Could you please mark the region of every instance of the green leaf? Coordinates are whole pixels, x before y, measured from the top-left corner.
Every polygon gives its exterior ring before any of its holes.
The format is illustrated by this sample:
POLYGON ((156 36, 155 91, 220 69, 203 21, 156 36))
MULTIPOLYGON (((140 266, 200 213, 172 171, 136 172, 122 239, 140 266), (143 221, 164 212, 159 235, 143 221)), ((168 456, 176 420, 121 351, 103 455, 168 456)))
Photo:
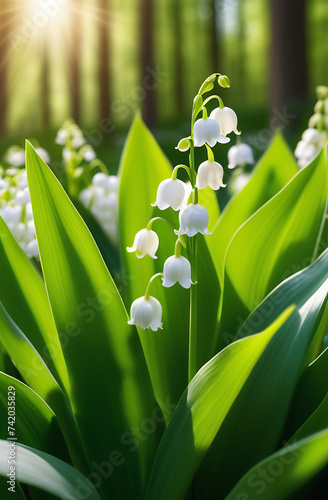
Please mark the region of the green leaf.
POLYGON ((328 348, 323 353, 304 370, 301 376, 296 389, 287 424, 287 430, 284 432, 289 435, 293 434, 298 428, 302 426, 305 422, 317 409, 323 401, 328 392, 328 348))
POLYGON ((227 332, 236 333, 238 325, 263 299, 273 288, 285 278, 308 265, 313 260, 326 211, 327 189, 327 165, 325 149, 310 165, 296 175, 282 190, 260 209, 240 228, 231 241, 226 256, 223 300, 218 349, 226 345, 222 340, 222 335, 227 332))
POLYGON ((221 282, 223 279, 224 260, 227 249, 232 238, 241 225, 250 217, 265 203, 275 195, 278 191, 284 187, 299 170, 296 162, 282 136, 277 134, 266 152, 257 165, 250 180, 242 190, 231 199, 214 228, 212 236, 207 239, 207 243, 211 252, 212 257, 221 282))
MULTIPOLYGON (((10 449, 15 455, 15 471, 16 479, 25 484, 35 486, 58 497, 63 500, 75 500, 82 497, 92 500, 101 500, 92 483, 78 471, 71 466, 55 457, 43 452, 18 443, 16 443, 10 449)), ((5 477, 8 473, 8 441, 0 440, 0 474, 5 477)))
POLYGON ((266 458, 249 470, 227 496, 224 500, 252 500, 263 495, 264 500, 286 500, 294 492, 299 491, 328 464, 328 431, 326 430, 287 446, 286 446, 274 454, 266 458))
POLYGON ((84 456, 84 452, 82 448, 71 408, 65 395, 53 377, 45 363, 34 347, 9 316, 0 302, 0 337, 2 342, 24 379, 31 387, 51 408, 56 414, 59 423, 66 440, 74 464, 82 470, 86 469, 84 456))
POLYGON ((198 471, 194 486, 195 495, 201 491, 207 499, 222 498, 248 469, 274 451, 283 437, 283 431, 294 393, 310 345, 315 331, 315 326, 325 306, 328 289, 328 250, 317 261, 301 272, 286 280, 269 295, 248 318, 238 333, 238 339, 251 336, 266 328, 276 320, 289 305, 296 304, 296 310, 281 327, 267 347, 241 391, 239 396, 228 415, 198 471))
POLYGON ((52 373, 59 383, 69 392, 68 385, 67 371, 58 336, 49 305, 44 284, 42 279, 16 241, 2 219, 0 217, 0 301, 10 316, 41 354, 52 373))
POLYGON ((267 329, 263 333, 235 343, 222 351, 204 366, 197 373, 182 396, 160 444, 155 460, 146 495, 146 500, 182 500, 197 469, 229 411, 266 347, 274 335, 289 317, 293 310, 292 306, 286 311, 267 329))
MULTIPOLYGON (((149 279, 155 274, 163 271, 164 261, 174 253, 176 236, 171 228, 162 221, 156 221, 151 228, 158 234, 160 243, 156 261, 148 256, 138 260, 135 254, 126 252, 126 247, 132 246, 135 235, 140 229, 145 228, 151 217, 160 216, 166 219, 176 228, 178 227, 178 214, 169 209, 164 211, 154 210, 151 205, 156 199, 157 188, 160 182, 171 176, 172 170, 168 161, 138 115, 134 121, 127 139, 120 167, 119 218, 120 237, 123 265, 127 289, 126 302, 129 308, 133 300, 144 295, 149 279)), ((188 337, 189 293, 177 284, 168 289, 164 288, 159 279, 153 282, 150 294, 159 300, 163 309, 163 331, 153 333, 139 329, 139 333, 151 378, 155 395, 168 420, 172 412, 168 412, 166 407, 177 403, 188 382, 188 337)))
POLYGON ((61 432, 55 415, 49 406, 33 391, 27 386, 18 380, 5 374, 0 372, 0 434, 1 438, 10 438, 9 432, 14 427, 14 436, 18 436, 21 443, 38 449, 45 452, 52 453, 66 461, 70 460, 66 445, 61 432), (13 418, 9 419, 12 425, 8 429, 8 409, 13 409, 14 409, 13 418), (8 395, 13 399, 13 393, 15 405, 12 405, 8 408, 8 395), (8 387, 15 387, 9 391, 8 387))
POLYGON ((112 474, 101 480, 100 490, 107 494, 141 498, 142 482, 146 480, 156 441, 155 433, 150 434, 146 440, 133 437, 133 430, 148 418, 156 425, 152 416, 155 404, 147 369, 136 329, 127 324, 128 317, 122 301, 109 272, 88 229, 56 178, 31 145, 27 143, 26 159, 27 173, 42 267, 48 294, 67 366, 71 390, 70 397, 83 444, 90 464, 100 464, 111 459, 111 451, 117 451, 115 460, 118 465, 112 474), (95 434, 101 437, 95 440, 95 434))

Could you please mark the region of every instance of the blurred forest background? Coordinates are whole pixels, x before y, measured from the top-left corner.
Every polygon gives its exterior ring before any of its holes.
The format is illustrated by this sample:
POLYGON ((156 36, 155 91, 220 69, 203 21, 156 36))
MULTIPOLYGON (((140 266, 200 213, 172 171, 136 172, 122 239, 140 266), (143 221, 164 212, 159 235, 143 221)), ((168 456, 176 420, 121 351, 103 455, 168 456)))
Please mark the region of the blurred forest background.
POLYGON ((328 83, 328 0, 0 0, 0 157, 5 146, 15 142, 22 145, 24 137, 35 136, 46 147, 64 120, 70 116, 76 120, 97 150, 119 147, 136 110, 141 108, 145 120, 166 149, 175 145, 180 136, 186 134, 192 100, 204 78, 216 71, 229 75, 232 89, 221 93, 226 105, 233 107, 240 117, 239 128, 245 133, 249 143, 261 153, 269 141, 275 128, 283 127, 294 147, 315 103, 315 86, 328 83))

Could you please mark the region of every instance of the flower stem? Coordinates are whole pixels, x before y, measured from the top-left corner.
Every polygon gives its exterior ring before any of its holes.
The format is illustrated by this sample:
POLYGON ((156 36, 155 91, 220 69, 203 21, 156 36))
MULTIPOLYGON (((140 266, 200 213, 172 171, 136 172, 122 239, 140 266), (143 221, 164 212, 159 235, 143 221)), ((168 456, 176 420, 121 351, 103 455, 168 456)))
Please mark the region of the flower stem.
MULTIPOLYGON (((190 382, 196 373, 198 368, 197 365, 197 336, 198 332, 197 323, 197 286, 190 286, 190 308, 189 331, 189 351, 188 374, 188 382, 190 382)), ((191 258, 192 280, 195 284, 197 281, 197 235, 190 239, 191 258)))
POLYGON ((146 289, 144 298, 146 299, 144 300, 149 300, 150 292, 150 287, 154 279, 156 279, 158 277, 163 277, 163 273, 158 273, 154 275, 153 275, 149 281, 149 282, 146 289))
MULTIPOLYGON (((189 345, 188 368, 188 381, 189 383, 197 372, 197 295, 197 286, 190 286, 190 304, 189 327, 189 345)), ((197 283, 197 235, 196 235, 190 239, 190 244, 192 279, 193 283, 197 283)), ((193 130, 196 117, 193 106, 191 124, 191 133, 190 148, 189 161, 190 169, 196 172, 195 165, 194 149, 193 130)), ((197 205, 198 199, 198 189, 194 186, 193 195, 193 203, 197 205)))

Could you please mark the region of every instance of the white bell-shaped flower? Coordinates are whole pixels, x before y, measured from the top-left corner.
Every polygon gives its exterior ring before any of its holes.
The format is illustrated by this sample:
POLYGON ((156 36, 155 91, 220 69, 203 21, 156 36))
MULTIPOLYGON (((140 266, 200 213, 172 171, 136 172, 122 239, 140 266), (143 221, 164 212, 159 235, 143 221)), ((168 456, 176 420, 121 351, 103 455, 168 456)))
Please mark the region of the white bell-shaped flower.
POLYGON ((192 283, 191 278, 191 266, 189 261, 185 257, 181 256, 174 256, 169 257, 164 263, 163 278, 163 287, 171 287, 177 282, 184 288, 189 289, 192 283))
POLYGON ((151 328, 151 330, 156 331, 160 328, 162 330, 162 307, 160 303, 155 297, 149 296, 149 298, 143 297, 138 298, 132 303, 130 311, 130 316, 131 318, 127 324, 139 326, 143 329, 151 328))
POLYGON ((211 234, 208 230, 209 215, 206 209, 202 206, 198 204, 191 204, 181 210, 179 214, 180 229, 177 232, 175 229, 175 233, 179 235, 185 234, 189 237, 193 237, 195 235, 199 232, 202 234, 211 234))
POLYGON ((228 169, 232 169, 238 166, 243 166, 247 164, 254 164, 254 158, 252 149, 248 144, 241 144, 235 145, 230 148, 228 152, 228 169))
POLYGON ((213 110, 210 115, 210 118, 218 122, 222 134, 225 136, 232 132, 238 135, 241 133, 237 129, 237 125, 238 119, 236 114, 231 108, 227 107, 222 108, 218 107, 213 110))
POLYGON ((200 164, 197 175, 196 187, 199 189, 203 189, 209 186, 214 190, 218 190, 221 187, 227 186, 223 183, 223 178, 224 172, 223 167, 218 163, 214 161, 212 162, 207 160, 200 164))
POLYGON ((159 245, 159 239, 156 233, 153 231, 145 228, 139 231, 134 238, 134 242, 132 247, 127 247, 127 252, 136 252, 137 258, 142 258, 146 255, 148 255, 154 259, 157 259, 157 256, 155 255, 159 245))
POLYGON ((157 191, 156 202, 151 206, 158 206, 159 210, 164 210, 170 207, 176 211, 183 209, 186 190, 185 183, 178 179, 175 180, 171 179, 166 179, 160 183, 157 191))
POLYGON ((212 147, 218 142, 221 143, 226 143, 230 141, 230 139, 225 137, 221 134, 220 126, 217 121, 211 118, 204 119, 202 118, 196 121, 194 125, 194 146, 199 147, 205 145, 205 143, 212 147))

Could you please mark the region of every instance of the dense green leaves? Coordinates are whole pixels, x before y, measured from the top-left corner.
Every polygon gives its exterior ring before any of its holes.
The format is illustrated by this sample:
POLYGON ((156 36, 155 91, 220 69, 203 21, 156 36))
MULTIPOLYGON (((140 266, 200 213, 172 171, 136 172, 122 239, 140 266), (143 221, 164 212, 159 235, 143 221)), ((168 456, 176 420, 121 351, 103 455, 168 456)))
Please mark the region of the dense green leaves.
POLYGON ((262 495, 265 500, 283 500, 290 498, 289 495, 299 490, 322 469, 328 464, 328 432, 327 429, 325 431, 312 435, 307 438, 300 441, 293 442, 262 461, 245 474, 244 476, 224 500, 252 500, 262 495))
POLYGON ((246 471, 269 454, 274 452, 280 439, 290 436, 282 436, 285 423, 297 382, 304 365, 304 361, 315 331, 315 326, 325 305, 328 288, 328 250, 313 264, 284 282, 269 295, 248 318, 238 333, 238 338, 248 337, 266 328, 281 315, 287 306, 295 304, 297 308, 282 326, 268 345, 245 384, 216 437, 197 474, 194 489, 199 496, 203 492, 207 499, 223 497, 218 495, 226 494, 246 471))
MULTIPOLYGON (((63 500, 75 500, 78 498, 87 498, 91 500, 100 500, 99 495, 89 480, 84 477, 81 473, 66 463, 51 455, 18 443, 13 443, 11 452, 15 454, 15 476, 17 480, 23 483, 41 488, 43 490, 53 494, 63 500)), ((8 441, 0 440, 0 474, 4 476, 8 475, 8 441)))
POLYGON ((183 498, 196 470, 204 456, 242 388, 271 339, 292 313, 293 306, 286 311, 267 329, 261 334, 233 344, 218 354, 197 373, 181 398, 175 412, 159 446, 148 487, 146 500, 178 500, 183 498))
POLYGON ((260 208, 265 203, 287 184, 298 171, 298 167, 295 160, 281 135, 277 134, 274 138, 271 144, 257 165, 250 180, 244 188, 237 194, 232 199, 225 209, 213 230, 213 234, 207 240, 216 269, 221 281, 223 280, 224 258, 231 239, 240 226, 260 208))
POLYGON ((100 490, 123 496, 140 498, 142 489, 142 483, 146 478, 155 445, 156 434, 150 435, 147 440, 137 439, 137 445, 131 446, 134 442, 132 429, 139 425, 147 418, 151 418, 155 407, 145 362, 136 330, 127 324, 128 317, 120 296, 89 231, 52 172, 27 142, 27 171, 37 236, 46 286, 67 366, 71 391, 70 396, 77 423, 89 462, 93 464, 100 464, 109 460, 112 452, 116 452, 116 466, 111 474, 98 475, 98 485, 100 490))
POLYGON ((225 260, 225 271, 221 321, 218 348, 222 348, 225 344, 222 340, 222 335, 227 332, 236 333, 238 326, 269 292, 286 277, 303 268, 311 262, 316 251, 318 238, 326 212, 327 188, 327 169, 326 152, 324 149, 319 156, 307 167, 301 171, 275 196, 252 216, 237 232, 230 243, 225 260))
POLYGON ((5 374, 0 372, 0 435, 9 437, 8 420, 8 395, 14 395, 14 401, 16 405, 13 405, 14 413, 14 418, 11 419, 11 423, 14 430, 15 436, 19 436, 19 440, 23 444, 33 447, 42 451, 54 454, 64 460, 69 462, 69 456, 63 436, 59 428, 57 420, 53 412, 47 404, 33 391, 27 386, 18 380, 5 374), (17 405, 17 411, 14 410, 17 405))
POLYGON ((2 219, 0 217, 0 301, 13 320, 17 324, 39 352, 57 380, 69 392, 66 366, 61 349, 59 340, 49 305, 44 284, 41 277, 21 249, 2 219))

